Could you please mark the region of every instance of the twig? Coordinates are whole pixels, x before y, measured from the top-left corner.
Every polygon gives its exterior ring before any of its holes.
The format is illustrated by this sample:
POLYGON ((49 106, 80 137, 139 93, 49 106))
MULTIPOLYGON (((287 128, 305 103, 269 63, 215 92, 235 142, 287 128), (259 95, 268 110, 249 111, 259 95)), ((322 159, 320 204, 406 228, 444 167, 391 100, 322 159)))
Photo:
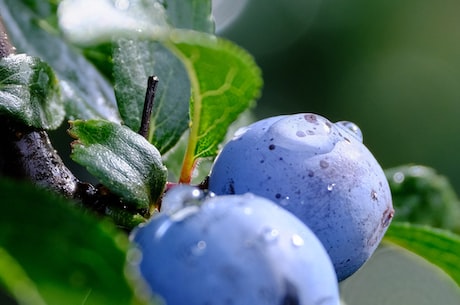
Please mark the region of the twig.
POLYGON ((153 107, 154 101, 157 85, 159 81, 157 76, 149 76, 147 86, 142 117, 140 128, 138 132, 141 135, 145 138, 148 139, 149 132, 150 126, 151 115, 153 107))

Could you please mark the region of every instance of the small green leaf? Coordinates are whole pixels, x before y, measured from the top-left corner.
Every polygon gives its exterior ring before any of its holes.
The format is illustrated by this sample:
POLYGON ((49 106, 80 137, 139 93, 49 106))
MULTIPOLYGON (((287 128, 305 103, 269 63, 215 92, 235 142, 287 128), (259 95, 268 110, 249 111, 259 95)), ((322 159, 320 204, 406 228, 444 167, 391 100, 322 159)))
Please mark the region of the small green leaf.
POLYGON ((37 58, 22 54, 20 55, 13 55, 0 59, 0 113, 7 114, 12 116, 29 126, 46 129, 56 129, 62 122, 65 115, 64 106, 59 94, 59 89, 56 77, 50 66, 43 62, 37 58))
POLYGON ((460 234, 460 202, 454 189, 446 177, 437 173, 434 169, 426 166, 418 165, 405 165, 384 170, 386 175, 391 189, 395 211, 396 211, 394 221, 404 221, 451 230, 460 234))
POLYGON ((192 99, 190 112, 191 120, 191 127, 188 145, 182 170, 180 181, 185 183, 190 182, 192 172, 198 158, 211 157, 217 154, 218 146, 224 139, 227 130, 231 123, 235 121, 240 114, 250 107, 259 96, 262 85, 261 72, 251 56, 244 50, 230 42, 211 35, 187 31, 173 31, 171 35, 171 43, 166 44, 184 63, 190 79, 192 92, 192 99))
POLYGON ((162 193, 166 183, 167 171, 162 163, 161 156, 157 149, 145 139, 127 127, 111 122, 100 120, 92 120, 84 121, 78 120, 72 122, 68 133, 77 140, 72 143, 72 159, 85 167, 107 187, 113 192, 123 198, 128 204, 132 204, 134 208, 147 211, 151 204, 155 203, 162 193))
POLYGON ((440 268, 454 279, 459 286, 460 284, 460 236, 446 230, 438 229, 426 226, 397 222, 393 222, 385 234, 384 241, 392 243, 403 247, 424 258, 440 268))
MULTIPOLYGON (((82 54, 78 53, 75 48, 69 45, 43 16, 39 16, 31 7, 31 1, 5 0, 0 0, 0 8, 1 16, 9 36, 18 52, 26 53, 40 58, 48 63, 58 76, 62 98, 65 103, 67 117, 71 119, 76 118, 80 119, 101 118, 117 122, 121 121, 116 106, 115 98, 112 87, 108 82, 82 54)), ((56 18, 54 14, 49 19, 56 18)))
POLYGON ((0 178, 0 190, 2 194, 0 220, 0 286, 21 304, 49 304, 84 305, 101 304, 138 305, 142 304, 135 295, 132 285, 125 276, 126 254, 129 248, 129 242, 125 233, 117 230, 111 223, 97 219, 77 208, 73 203, 42 189, 38 189, 30 184, 14 182, 0 178))

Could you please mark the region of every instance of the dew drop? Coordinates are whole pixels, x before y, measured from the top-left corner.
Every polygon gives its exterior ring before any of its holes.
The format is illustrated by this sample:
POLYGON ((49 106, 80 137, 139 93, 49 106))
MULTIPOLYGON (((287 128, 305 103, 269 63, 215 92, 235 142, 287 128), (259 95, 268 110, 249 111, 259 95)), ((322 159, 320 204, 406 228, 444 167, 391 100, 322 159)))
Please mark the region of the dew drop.
POLYGON ((268 228, 264 228, 262 232, 262 240, 268 243, 272 243, 277 241, 279 237, 279 231, 275 229, 266 227, 268 228))
POLYGON ((198 256, 203 254, 207 246, 206 242, 202 240, 200 240, 200 241, 196 243, 197 244, 192 247, 191 251, 193 255, 198 256))
POLYGON ((206 195, 204 192, 197 188, 189 185, 179 185, 175 186, 167 192, 162 201, 161 210, 162 213, 173 214, 185 207, 190 206, 201 206, 202 202, 206 195))
POLYGON ((293 236, 292 234, 291 240, 292 244, 296 247, 302 247, 300 246, 304 245, 304 241, 302 237, 296 234, 294 234, 293 236))
POLYGON ((290 198, 291 197, 288 196, 284 197, 284 198, 280 200, 280 205, 285 206, 287 206, 288 205, 290 201, 290 198))
POLYGON ((173 221, 180 222, 193 215, 199 212, 200 208, 197 206, 187 206, 171 214, 170 219, 173 221))
POLYGON ((363 136, 362 132, 358 126, 355 123, 347 121, 340 121, 334 124, 337 124, 335 125, 341 128, 350 134, 356 139, 361 142, 363 141, 363 136))

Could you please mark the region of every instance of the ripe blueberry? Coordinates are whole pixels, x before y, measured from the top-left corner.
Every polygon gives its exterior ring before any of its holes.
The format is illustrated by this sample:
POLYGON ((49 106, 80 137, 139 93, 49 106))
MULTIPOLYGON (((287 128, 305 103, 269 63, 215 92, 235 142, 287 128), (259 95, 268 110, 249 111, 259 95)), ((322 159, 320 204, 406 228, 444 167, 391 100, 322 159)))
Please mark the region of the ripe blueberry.
POLYGON ((339 305, 337 278, 330 259, 321 243, 311 231, 296 217, 267 199, 249 194, 206 197, 198 189, 188 186, 176 186, 167 192, 162 203, 162 212, 153 217, 148 223, 134 231, 132 237, 143 257, 136 267, 153 291, 168 304, 236 304, 260 305, 264 304, 283 305, 291 304, 316 305, 339 305))
POLYGON ((219 195, 253 193, 274 201, 300 218, 318 237, 323 243, 331 258, 339 279, 343 280, 355 272, 369 258, 380 242, 394 214, 390 190, 384 172, 374 157, 362 142, 362 134, 358 127, 350 122, 333 123, 321 116, 309 113, 298 114, 273 117, 259 121, 236 132, 234 138, 226 144, 215 161, 209 179, 209 190, 219 195))

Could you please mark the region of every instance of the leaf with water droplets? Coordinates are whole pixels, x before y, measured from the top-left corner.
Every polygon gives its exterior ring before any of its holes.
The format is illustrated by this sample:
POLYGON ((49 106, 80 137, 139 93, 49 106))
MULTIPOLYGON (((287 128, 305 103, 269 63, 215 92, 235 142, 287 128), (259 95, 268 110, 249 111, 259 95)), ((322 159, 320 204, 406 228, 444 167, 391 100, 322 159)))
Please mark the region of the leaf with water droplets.
POLYGON ((84 56, 80 54, 63 39, 57 33, 50 21, 55 19, 56 4, 49 1, 32 1, 0 0, 0 8, 1 16, 9 36, 17 51, 40 58, 51 66, 57 75, 67 117, 83 119, 96 118, 102 118, 113 121, 120 121, 116 106, 112 87, 107 81, 84 56))
POLYGON ((57 79, 51 67, 38 58, 21 54, 19 55, 12 55, 0 59, 0 113, 9 115, 29 126, 45 129, 55 129, 62 123, 65 114, 63 102, 60 97, 57 79))
POLYGON ((123 198, 126 203, 137 209, 148 210, 151 204, 154 204, 163 192, 166 183, 167 171, 162 162, 160 154, 157 149, 141 136, 127 127, 111 122, 100 120, 92 120, 84 121, 79 120, 71 122, 69 134, 77 140, 72 143, 72 159, 85 167, 106 186, 113 192, 123 198))

